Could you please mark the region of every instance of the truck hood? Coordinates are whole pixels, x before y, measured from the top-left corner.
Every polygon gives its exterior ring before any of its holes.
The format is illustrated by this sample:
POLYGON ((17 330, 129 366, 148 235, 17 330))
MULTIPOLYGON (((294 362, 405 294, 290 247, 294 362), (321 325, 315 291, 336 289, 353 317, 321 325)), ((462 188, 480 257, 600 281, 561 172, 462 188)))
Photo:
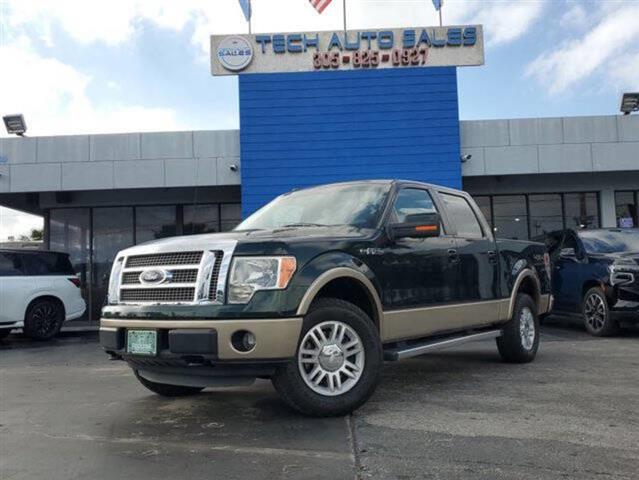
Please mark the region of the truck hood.
POLYGON ((604 261, 608 261, 612 263, 616 260, 622 260, 626 261, 628 260, 632 260, 639 264, 639 252, 615 252, 617 253, 595 254, 590 254, 591 257, 600 259, 604 261))
POLYGON ((268 230, 250 230, 221 233, 171 237, 147 242, 131 247, 120 252, 123 255, 131 255, 166 252, 214 249, 225 249, 229 247, 234 250, 236 246, 240 247, 245 245, 252 254, 284 252, 286 244, 307 242, 312 243, 336 242, 368 238, 374 234, 376 230, 368 229, 363 229, 347 226, 305 227, 291 227, 268 230), (263 244, 264 248, 259 248, 259 244, 263 244))

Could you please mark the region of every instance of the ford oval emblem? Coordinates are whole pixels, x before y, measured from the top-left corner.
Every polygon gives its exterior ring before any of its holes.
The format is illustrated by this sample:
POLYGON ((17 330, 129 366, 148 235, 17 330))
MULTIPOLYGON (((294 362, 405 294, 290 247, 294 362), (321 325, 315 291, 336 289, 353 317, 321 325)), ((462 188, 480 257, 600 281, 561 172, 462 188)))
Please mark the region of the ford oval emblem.
POLYGON ((139 277, 140 283, 145 284, 158 284, 162 283, 167 280, 168 276, 168 272, 164 270, 156 269, 150 269, 142 272, 139 277))

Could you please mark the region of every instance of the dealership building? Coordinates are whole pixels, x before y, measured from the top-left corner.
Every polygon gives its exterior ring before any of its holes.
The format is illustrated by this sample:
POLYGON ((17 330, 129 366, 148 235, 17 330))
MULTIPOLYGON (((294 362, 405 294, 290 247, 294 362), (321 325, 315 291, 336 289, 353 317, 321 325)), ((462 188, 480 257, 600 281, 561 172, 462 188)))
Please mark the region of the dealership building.
MULTIPOLYGON (((304 34, 241 37, 253 57, 239 72, 240 130, 105 134, 0 139, 0 205, 42 215, 45 220, 45 243, 48 248, 67 252, 84 281, 84 294, 89 303, 88 321, 97 321, 106 290, 110 265, 119 249, 161 237, 231 230, 241 219, 277 195, 291 189, 330 182, 370 178, 401 178, 437 183, 469 191, 478 202, 498 236, 519 239, 537 238, 547 231, 565 228, 636 227, 639 195, 639 115, 459 121, 457 65, 479 65, 484 62, 480 27, 429 29, 428 47, 435 66, 416 68, 401 64, 404 49, 423 54, 416 39, 425 37, 418 31, 353 32, 332 49, 342 55, 303 71, 296 49, 320 50, 324 34, 304 34), (379 38, 379 65, 358 66, 356 39, 379 38), (292 71, 286 71, 285 61, 272 62, 292 55, 292 71), (479 60, 463 48, 481 47, 479 60), (442 52, 453 48, 450 61, 442 52)), ((229 46, 212 41, 214 75, 229 46)))

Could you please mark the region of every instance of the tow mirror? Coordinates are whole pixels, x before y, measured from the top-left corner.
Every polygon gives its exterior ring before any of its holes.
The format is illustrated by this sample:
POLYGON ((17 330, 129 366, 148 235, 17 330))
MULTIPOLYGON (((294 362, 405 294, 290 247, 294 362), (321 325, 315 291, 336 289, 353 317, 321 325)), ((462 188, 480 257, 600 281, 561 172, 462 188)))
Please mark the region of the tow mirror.
POLYGON ((393 239, 406 238, 421 238, 436 237, 440 236, 440 228, 441 220, 438 213, 428 213, 424 214, 419 214, 407 215, 405 223, 391 224, 390 229, 393 239))

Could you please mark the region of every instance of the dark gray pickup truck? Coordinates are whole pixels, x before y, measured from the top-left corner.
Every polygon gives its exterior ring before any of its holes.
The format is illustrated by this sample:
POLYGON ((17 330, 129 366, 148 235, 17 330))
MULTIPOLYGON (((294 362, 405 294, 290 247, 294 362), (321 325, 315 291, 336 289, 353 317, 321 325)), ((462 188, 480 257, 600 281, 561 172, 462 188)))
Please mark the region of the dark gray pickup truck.
POLYGON ((108 302, 103 311, 100 331, 101 343, 112 358, 126 360, 143 386, 159 394, 170 396, 194 394, 206 387, 244 384, 267 377, 290 406, 308 415, 341 415, 358 407, 369 398, 377 385, 384 360, 395 361, 472 340, 495 338, 502 359, 509 362, 532 362, 539 346, 538 316, 551 308, 549 261, 542 244, 494 239, 490 228, 468 193, 410 181, 359 181, 298 190, 276 198, 229 233, 170 238, 129 248, 117 254, 111 275, 108 302))

